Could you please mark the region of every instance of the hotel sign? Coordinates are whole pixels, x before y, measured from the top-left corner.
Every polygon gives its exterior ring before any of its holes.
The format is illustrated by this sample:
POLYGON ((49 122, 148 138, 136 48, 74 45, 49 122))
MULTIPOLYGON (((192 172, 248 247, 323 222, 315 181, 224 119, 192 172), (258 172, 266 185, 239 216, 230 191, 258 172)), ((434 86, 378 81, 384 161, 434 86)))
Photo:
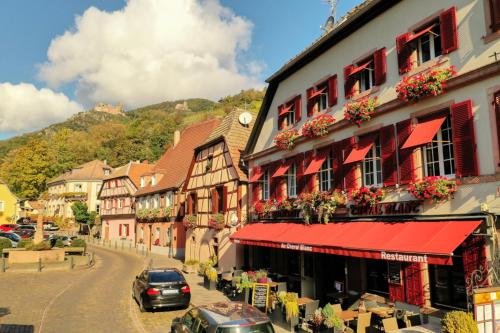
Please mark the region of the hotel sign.
POLYGON ((350 205, 350 211, 351 215, 395 215, 412 214, 416 214, 420 212, 421 206, 421 201, 403 201, 399 202, 380 203, 373 206, 360 206, 350 205))
POLYGON ((410 262, 419 263, 427 263, 427 255, 420 255, 412 254, 400 253, 394 252, 396 253, 390 253, 383 251, 381 253, 381 259, 392 261, 410 262))
POLYGON ((281 247, 282 249, 286 249, 295 250, 312 252, 313 250, 312 246, 310 246, 302 244, 281 243, 281 247))

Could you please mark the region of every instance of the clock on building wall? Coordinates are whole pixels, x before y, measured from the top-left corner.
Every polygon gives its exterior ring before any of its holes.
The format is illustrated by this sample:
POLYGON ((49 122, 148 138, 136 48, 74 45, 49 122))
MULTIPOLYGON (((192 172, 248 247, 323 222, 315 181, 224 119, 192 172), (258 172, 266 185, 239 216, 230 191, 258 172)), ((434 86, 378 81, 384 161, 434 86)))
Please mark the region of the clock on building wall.
POLYGON ((252 114, 248 112, 242 112, 239 116, 239 121, 243 126, 248 127, 248 126, 252 120, 252 114))

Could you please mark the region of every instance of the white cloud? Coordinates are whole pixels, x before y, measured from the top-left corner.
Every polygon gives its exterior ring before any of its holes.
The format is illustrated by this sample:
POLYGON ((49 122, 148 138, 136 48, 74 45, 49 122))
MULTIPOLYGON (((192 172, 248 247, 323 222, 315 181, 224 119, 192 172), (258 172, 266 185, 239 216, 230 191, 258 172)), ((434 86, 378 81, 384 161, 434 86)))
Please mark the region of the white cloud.
POLYGON ((57 93, 47 88, 37 89, 34 85, 25 83, 16 84, 6 83, 0 83, 0 133, 12 132, 16 132, 39 129, 58 121, 63 121, 76 112, 82 111, 82 107, 78 104, 68 99, 68 97, 61 93, 57 93))
POLYGON ((78 17, 74 28, 53 40, 48 50, 48 61, 40 66, 39 77, 53 87, 77 81, 76 97, 87 105, 102 101, 115 103, 121 101, 131 107, 140 106, 159 101, 195 97, 200 97, 216 99, 246 88, 261 86, 258 69, 255 63, 250 65, 238 64, 238 57, 248 49, 251 39, 252 23, 243 17, 238 16, 215 0, 129 0, 122 10, 107 13, 92 6, 78 17))

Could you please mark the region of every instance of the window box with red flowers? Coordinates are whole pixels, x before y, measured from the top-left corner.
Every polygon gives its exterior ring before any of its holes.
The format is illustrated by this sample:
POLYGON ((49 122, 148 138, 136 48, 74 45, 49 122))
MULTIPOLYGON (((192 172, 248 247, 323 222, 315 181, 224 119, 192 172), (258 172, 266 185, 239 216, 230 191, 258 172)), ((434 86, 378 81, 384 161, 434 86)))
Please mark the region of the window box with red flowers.
POLYGON ((217 214, 213 214, 209 220, 209 227, 214 229, 217 230, 223 230, 225 226, 225 222, 224 215, 219 213, 217 214))
POLYGON ((454 66, 440 69, 433 69, 427 72, 403 78, 401 82, 395 87, 398 94, 398 98, 404 101, 417 102, 421 99, 428 96, 435 96, 443 93, 446 86, 446 82, 449 78, 453 77, 456 73, 454 66))
POLYGON ((364 187, 364 186, 357 189, 352 190, 350 197, 354 204, 358 206, 374 206, 379 203, 384 199, 386 194, 384 189, 375 187, 364 187))
POLYGON ((295 142, 299 136, 299 132, 295 129, 288 129, 290 130, 285 130, 280 132, 275 136, 274 141, 274 142, 279 149, 286 150, 291 150, 295 147, 295 142))
POLYGON ((417 181, 410 184, 408 188, 408 192, 413 195, 416 199, 424 201, 424 200, 428 200, 432 203, 436 202, 438 203, 446 201, 453 197, 453 195, 457 190, 457 186, 460 185, 459 181, 450 179, 446 177, 440 177, 432 176, 430 177, 426 177, 422 180, 417 181))
POLYGON ((186 215, 183 220, 182 222, 184 227, 187 229, 195 229, 197 225, 197 219, 196 215, 186 215))
POLYGON ((333 116, 325 114, 322 114, 312 119, 307 121, 302 127, 302 135, 309 137, 317 137, 324 136, 328 134, 328 127, 333 124, 335 120, 333 116))
POLYGON ((359 127, 363 123, 369 121, 372 117, 378 104, 378 97, 368 97, 359 100, 355 102, 349 103, 345 105, 344 118, 359 127))

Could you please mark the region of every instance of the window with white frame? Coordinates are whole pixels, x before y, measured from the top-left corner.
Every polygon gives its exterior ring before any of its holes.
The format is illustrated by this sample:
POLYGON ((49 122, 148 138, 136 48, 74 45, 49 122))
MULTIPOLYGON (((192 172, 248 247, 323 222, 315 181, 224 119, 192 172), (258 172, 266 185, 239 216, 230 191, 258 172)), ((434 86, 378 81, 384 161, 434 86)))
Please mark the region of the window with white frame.
POLYGON ((286 179, 287 177, 287 195, 289 198, 298 196, 297 195, 297 191, 296 174, 296 167, 295 163, 292 163, 288 169, 286 179))
POLYGON ((5 205, 4 201, 0 201, 0 212, 4 212, 5 210, 5 205))
POLYGON ((145 208, 148 209, 150 208, 150 202, 149 198, 145 200, 145 208))
POLYGON ((121 198, 118 200, 118 208, 123 208, 123 200, 125 199, 121 198))
POLYGON ((269 170, 267 170, 263 173, 262 178, 262 200, 269 200, 270 196, 270 183, 269 170))
POLYGON ((74 189, 75 187, 75 192, 82 192, 82 184, 75 184, 74 187, 75 185, 74 189))
POLYGON ((286 123, 287 121, 287 126, 289 126, 295 123, 295 105, 289 106, 287 106, 291 108, 290 109, 285 115, 286 123))
POLYGON ((140 180, 140 187, 145 187, 145 177, 141 177, 140 180))
POLYGON ((326 82, 322 84, 321 84, 316 87, 316 91, 323 91, 316 97, 316 111, 319 112, 326 110, 328 107, 328 83, 326 82))
POLYGON ((320 190, 323 191, 328 191, 332 188, 333 178, 333 167, 332 169, 333 162, 333 158, 331 153, 329 153, 327 157, 323 163, 320 170, 319 176, 319 180, 320 190))
POLYGON ((107 199, 106 202, 106 207, 107 209, 111 209, 111 199, 107 199))
POLYGON ((371 148, 366 155, 363 161, 363 178, 364 186, 382 186, 382 178, 381 155, 381 148, 379 139, 377 139, 371 148))
POLYGON ((156 185, 156 175, 153 175, 151 178, 151 185, 154 186, 156 185))
POLYGON ((372 60, 366 67, 366 68, 359 72, 359 92, 362 92, 370 89, 375 85, 374 68, 374 63, 372 60))
POLYGON ((445 176, 451 178, 455 178, 455 170, 454 151, 452 134, 451 121, 450 117, 448 116, 430 143, 423 148, 424 165, 425 176, 445 176))
POLYGON ((173 194, 170 190, 170 192, 167 192, 165 198, 165 207, 171 207, 173 204, 173 194))
POLYGON ((440 32, 440 26, 436 23, 430 30, 415 40, 414 45, 417 54, 417 58, 418 66, 428 61, 440 56, 442 53, 442 48, 440 32))
POLYGON ((159 206, 159 201, 157 196, 155 196, 154 198, 153 196, 152 203, 152 207, 154 208, 158 208, 159 206))

